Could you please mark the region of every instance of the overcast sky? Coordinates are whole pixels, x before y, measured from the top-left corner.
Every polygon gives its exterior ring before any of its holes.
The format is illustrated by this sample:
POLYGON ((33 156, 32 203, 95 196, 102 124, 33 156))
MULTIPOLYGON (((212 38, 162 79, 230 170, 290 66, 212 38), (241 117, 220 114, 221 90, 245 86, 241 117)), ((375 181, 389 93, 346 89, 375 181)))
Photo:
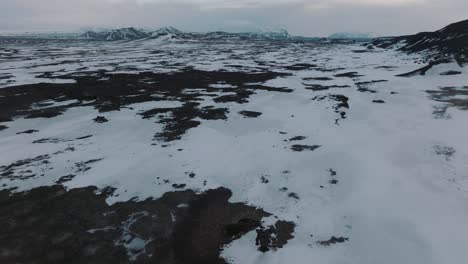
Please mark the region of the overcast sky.
POLYGON ((373 32, 383 35, 399 35, 438 29, 450 23, 468 18, 468 0, 0 0, 0 31, 71 31, 80 30, 90 27, 124 27, 128 26, 147 27, 173 26, 186 31, 206 31, 215 30, 242 31, 263 28, 286 28, 291 34, 310 36, 324 36, 337 32, 373 32))

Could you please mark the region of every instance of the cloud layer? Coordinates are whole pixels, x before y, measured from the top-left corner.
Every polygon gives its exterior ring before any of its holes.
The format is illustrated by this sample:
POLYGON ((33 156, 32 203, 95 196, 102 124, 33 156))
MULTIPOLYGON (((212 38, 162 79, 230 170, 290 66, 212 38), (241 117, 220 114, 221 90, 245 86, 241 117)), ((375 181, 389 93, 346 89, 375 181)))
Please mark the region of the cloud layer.
POLYGON ((32 31, 37 30, 76 30, 88 27, 112 27, 135 26, 144 27, 175 26, 184 30, 203 31, 223 29, 230 30, 247 30, 262 27, 283 27, 295 34, 318 36, 327 35, 338 31, 375 32, 384 35, 407 34, 425 30, 434 30, 452 22, 468 18, 464 11, 468 10, 468 1, 464 0, 297 0, 78 0, 0 0, 0 30, 32 31))

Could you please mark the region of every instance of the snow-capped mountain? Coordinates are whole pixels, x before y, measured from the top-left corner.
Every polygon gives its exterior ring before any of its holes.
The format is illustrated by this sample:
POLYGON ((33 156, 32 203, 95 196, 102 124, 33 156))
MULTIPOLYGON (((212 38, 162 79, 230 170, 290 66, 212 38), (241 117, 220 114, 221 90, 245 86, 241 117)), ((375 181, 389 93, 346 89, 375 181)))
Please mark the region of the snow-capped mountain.
POLYGON ((280 31, 270 32, 253 32, 231 33, 222 31, 218 31, 205 33, 195 33, 191 35, 196 39, 205 40, 220 41, 226 41, 230 40, 233 41, 237 40, 239 41, 243 40, 256 41, 278 41, 293 40, 289 33, 285 29, 280 31))
POLYGON ((434 58, 439 58, 444 57, 447 55, 452 56, 459 60, 466 61, 468 57, 468 20, 464 20, 456 23, 451 24, 435 32, 422 32, 414 35, 395 37, 380 38, 373 41, 373 44, 382 48, 397 48, 402 51, 410 53, 425 52, 429 54, 434 58))
POLYGON ((234 33, 230 33, 222 31, 203 33, 198 33, 184 32, 172 27, 164 27, 153 31, 149 30, 146 31, 133 28, 127 28, 108 30, 99 32, 93 31, 88 31, 80 37, 90 40, 103 40, 107 41, 128 40, 135 40, 149 38, 162 38, 175 39, 192 40, 215 41, 245 40, 258 41, 278 41, 291 40, 295 39, 286 30, 282 30, 269 32, 256 32, 234 33))
POLYGON ((338 32, 340 33, 335 33, 329 36, 328 38, 331 39, 347 39, 356 40, 367 39, 371 39, 379 37, 377 34, 373 33, 362 33, 344 32, 338 32))
POLYGON ((163 27, 156 30, 157 31, 150 32, 151 37, 155 37, 168 36, 168 35, 173 36, 179 36, 183 34, 183 32, 173 27, 163 27))
POLYGON ((281 40, 290 39, 291 37, 291 36, 288 31, 284 29, 281 29, 277 31, 261 32, 257 33, 253 33, 256 37, 272 40, 281 40))
POLYGON ((99 32, 91 31, 86 32, 82 37, 86 39, 93 40, 104 40, 108 41, 127 40, 133 40, 145 38, 149 37, 150 36, 146 33, 142 31, 136 29, 132 27, 128 27, 130 28, 112 29, 113 30, 99 32))

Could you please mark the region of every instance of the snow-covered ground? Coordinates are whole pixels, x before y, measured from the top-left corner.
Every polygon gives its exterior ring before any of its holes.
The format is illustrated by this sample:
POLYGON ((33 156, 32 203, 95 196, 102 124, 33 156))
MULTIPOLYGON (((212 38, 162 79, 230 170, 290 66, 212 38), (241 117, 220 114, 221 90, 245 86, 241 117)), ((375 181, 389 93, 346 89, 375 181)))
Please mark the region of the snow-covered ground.
MULTIPOLYGON (((0 89, 8 89, 12 86, 37 83, 68 83, 74 80, 53 77, 71 73, 104 70, 112 74, 149 71, 159 73, 177 72, 190 67, 201 71, 282 72, 290 74, 268 80, 264 86, 293 89, 290 94, 263 90, 251 95, 247 103, 216 103, 211 96, 201 97, 200 106, 215 106, 229 109, 226 120, 201 120, 199 126, 188 130, 179 141, 162 142, 154 139, 154 134, 163 129, 157 118, 143 119, 138 113, 156 108, 179 107, 183 102, 168 99, 134 104, 121 110, 101 113, 91 106, 73 107, 56 117, 27 119, 20 117, 0 124, 9 128, 0 130, 0 184, 2 189, 18 187, 17 191, 53 184, 63 176, 75 175, 63 185, 72 188, 94 185, 100 187, 112 186, 118 189, 108 202, 125 201, 136 196, 141 200, 150 197, 159 197, 174 189, 173 184, 185 184, 184 188, 201 192, 222 186, 233 191, 232 202, 245 202, 296 224, 294 238, 283 248, 265 253, 256 250, 254 230, 226 247, 221 255, 231 263, 370 263, 388 264, 401 263, 424 264, 460 263, 468 257, 468 146, 468 117, 467 104, 468 69, 455 64, 439 64, 422 76, 402 77, 395 76, 425 66, 413 62, 413 57, 390 50, 367 50, 360 45, 253 43, 208 43, 135 41, 110 43, 75 42, 30 44, 26 43, 7 44, 5 48, 18 51, 0 53, 0 89), (444 87, 456 87, 460 92, 434 99, 428 91, 439 91, 444 87), (349 238, 344 242, 327 246, 316 242, 328 240, 331 236, 349 238), (242 115, 240 111, 254 111, 262 114, 252 119, 242 115), (99 114, 110 121, 103 123, 92 122, 99 114), (460 71, 457 75, 439 75, 449 70, 460 71), (336 77, 348 72, 357 72, 349 77, 336 77), (343 97, 348 99, 348 107, 341 105, 343 97), (305 147, 304 151, 295 151, 295 145, 305 147), (8 166, 29 159, 24 165, 8 166), (321 89, 307 89, 313 85, 321 85, 321 89), (17 134, 32 129, 38 132, 17 134), (39 77, 44 71, 52 74, 39 77), (8 177, 2 174, 11 171, 8 177)), ((212 83, 215 88, 232 89, 231 85, 212 83)), ((60 106, 74 102, 51 102, 60 106)))

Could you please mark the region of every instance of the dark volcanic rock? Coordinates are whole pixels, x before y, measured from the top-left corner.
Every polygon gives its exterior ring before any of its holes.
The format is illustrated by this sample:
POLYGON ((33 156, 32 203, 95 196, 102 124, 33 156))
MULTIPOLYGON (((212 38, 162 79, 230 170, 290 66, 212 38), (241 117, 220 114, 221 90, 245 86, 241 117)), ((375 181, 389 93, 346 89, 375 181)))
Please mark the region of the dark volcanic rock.
POLYGON ((106 118, 102 116, 98 116, 94 119, 92 120, 96 123, 103 123, 108 122, 108 118, 107 120, 106 118))
POLYGON ((172 187, 176 189, 182 189, 186 187, 186 184, 172 184, 172 187))
MULTIPOLYGON (((343 111, 343 107, 345 109, 349 109, 350 105, 349 104, 349 98, 343 95, 337 94, 328 94, 330 95, 320 96, 313 97, 312 100, 321 101, 327 99, 338 102, 337 104, 333 105, 334 112, 339 114, 341 119, 346 119, 346 112, 343 111)), ((338 125, 338 122, 340 119, 336 119, 334 123, 338 125)))
POLYGON ((322 146, 316 145, 300 145, 296 144, 298 145, 293 145, 291 148, 292 150, 297 152, 308 151, 313 151, 317 149, 322 146))
POLYGON ((338 180, 335 178, 337 174, 338 173, 334 170, 333 169, 329 169, 330 175, 332 179, 330 180, 329 181, 330 184, 338 184, 338 180))
POLYGON ((463 73, 459 71, 455 71, 451 70, 452 71, 448 71, 440 73, 440 75, 445 76, 455 75, 459 75, 463 73))
POLYGON ((254 118, 258 117, 262 115, 262 113, 253 111, 240 111, 239 114, 243 115, 245 117, 250 118, 254 118))
POLYGON ((303 84, 306 86, 305 89, 316 91, 321 91, 328 90, 334 88, 348 88, 351 86, 347 85, 331 85, 327 86, 315 84, 311 85, 303 84))
POLYGON ((354 50, 351 52, 355 53, 359 53, 357 54, 370 52, 373 50, 371 49, 367 49, 363 50, 354 50))
POLYGON ((7 129, 9 127, 2 125, 0 125, 0 131, 7 129))
POLYGON ((224 225, 225 232, 226 232, 228 236, 239 238, 241 235, 246 233, 253 229, 255 229, 260 226, 261 226, 261 222, 256 220, 246 218, 244 219, 240 219, 237 223, 229 224, 225 226, 224 225))
POLYGON ((379 69, 392 70, 398 68, 397 66, 389 66, 385 65, 383 66, 379 66, 375 67, 375 69, 379 69))
POLYGON ((443 87, 438 90, 431 90, 425 91, 430 95, 431 99, 444 104, 440 108, 436 108, 433 114, 437 117, 445 116, 446 112, 449 107, 455 107, 461 110, 468 110, 468 99, 465 98, 468 96, 468 86, 464 87, 443 87))
POLYGON ((306 139, 306 137, 304 136, 298 136, 294 137, 288 140, 291 141, 301 141, 306 139))
POLYGON ((298 71, 303 70, 307 70, 312 69, 317 67, 317 65, 310 64, 304 63, 298 63, 300 64, 296 64, 284 67, 285 69, 289 70, 298 71))
POLYGON ((55 183, 58 184, 62 184, 69 181, 73 180, 73 178, 77 175, 65 175, 67 176, 63 176, 58 179, 55 183))
POLYGON ((424 75, 431 69, 436 65, 449 62, 451 61, 445 59, 444 60, 440 60, 434 61, 429 62, 428 65, 425 66, 410 72, 397 75, 395 76, 402 77, 410 77, 418 75, 424 75))
POLYGON ((325 246, 330 246, 334 244, 343 243, 349 240, 349 238, 343 237, 337 237, 333 236, 328 240, 320 241, 316 242, 320 245, 325 246))
POLYGON ((373 100, 373 103, 377 103, 382 104, 386 102, 382 100, 381 100, 373 100))
POLYGON ((299 200, 300 198, 298 194, 296 193, 292 192, 288 194, 288 197, 293 198, 299 200))
POLYGON ((24 134, 33 134, 31 133, 40 132, 37 130, 32 129, 28 130, 21 132, 16 133, 17 135, 24 134))
POLYGON ((8 165, 0 166, 0 179, 23 180, 35 177, 36 175, 32 170, 32 168, 42 165, 48 165, 49 163, 50 155, 41 155, 33 158, 25 159, 16 161, 8 165))
POLYGON ((446 161, 450 161, 453 156, 455 155, 456 151, 453 147, 442 146, 440 145, 436 145, 433 147, 436 154, 439 155, 444 156, 446 161))
POLYGON ((414 35, 397 37, 384 38, 380 38, 373 41, 373 44, 378 47, 385 48, 393 47, 395 45, 399 43, 405 44, 399 49, 406 52, 411 53, 426 51, 432 54, 430 58, 432 60, 437 60, 449 56, 454 58, 461 63, 466 62, 468 58, 468 20, 464 20, 456 23, 451 24, 440 30, 433 32, 422 32, 414 35))
MULTIPOLYGON (((207 97, 215 97, 214 102, 232 102, 243 103, 248 102, 248 98, 258 90, 276 92, 292 92, 292 89, 271 87, 255 84, 264 82, 287 74, 273 72, 253 73, 215 71, 211 72, 188 69, 184 71, 171 73, 160 73, 142 72, 138 74, 108 74, 104 71, 94 72, 74 73, 53 77, 59 79, 75 80, 76 83, 57 84, 45 83, 16 86, 0 89, 0 122, 9 121, 16 117, 37 118, 51 118, 61 114, 71 108, 87 106, 92 106, 99 112, 117 111, 132 104, 154 101, 178 101, 183 103, 181 107, 161 108, 156 108, 139 113, 144 119, 159 118, 157 122, 164 125, 163 131, 155 135, 155 139, 166 141, 179 140, 186 131, 199 125, 200 121, 193 119, 212 120, 227 119, 228 108, 217 108, 213 106, 200 107, 200 101, 207 97), (46 101, 64 102, 69 100, 76 101, 69 104, 58 106, 44 106, 39 109, 33 107, 33 105, 46 101), (222 82, 237 88, 231 89, 214 88, 210 85, 222 82)), ((48 73, 44 73, 42 78, 51 78, 48 73)))
POLYGON ((270 250, 275 250, 282 247, 286 244, 288 240, 294 238, 293 233, 294 233, 295 225, 294 223, 285 221, 277 221, 274 226, 270 226, 266 228, 261 228, 257 229, 256 245, 258 246, 258 250, 262 252, 266 252, 270 250))
POLYGON ((339 102, 340 103, 333 107, 337 111, 341 108, 345 108, 349 109, 349 98, 343 95, 339 95, 339 94, 337 95, 330 95, 329 97, 334 100, 339 102))
POLYGON ((358 74, 358 72, 345 72, 347 73, 343 73, 334 75, 336 77, 342 77, 355 78, 365 76, 363 75, 358 74))
POLYGON ((387 82, 387 80, 373 80, 371 81, 361 82, 357 82, 354 84, 358 87, 358 91, 361 92, 377 93, 377 91, 369 88, 374 84, 383 82, 387 82))
POLYGON ((239 203, 230 203, 231 192, 223 188, 208 191, 202 194, 197 194, 191 190, 166 193, 161 198, 154 200, 118 202, 112 205, 106 204, 106 198, 115 191, 111 187, 100 191, 95 187, 66 190, 60 185, 48 187, 40 187, 27 192, 13 193, 5 190, 0 192, 0 223, 2 230, 0 237, 0 263, 77 263, 128 263, 219 264, 226 263, 219 255, 223 246, 259 227, 257 243, 263 251, 282 247, 293 236, 294 224, 290 222, 278 221, 273 227, 261 228, 261 218, 271 215, 262 210, 239 203))
POLYGON ((388 82, 388 80, 371 80, 373 81, 359 82, 354 83, 359 86, 360 85, 368 85, 378 83, 384 82, 388 82))
POLYGON ((334 80, 332 78, 328 77, 309 77, 307 78, 303 78, 303 80, 307 81, 311 80, 322 81, 334 80))

